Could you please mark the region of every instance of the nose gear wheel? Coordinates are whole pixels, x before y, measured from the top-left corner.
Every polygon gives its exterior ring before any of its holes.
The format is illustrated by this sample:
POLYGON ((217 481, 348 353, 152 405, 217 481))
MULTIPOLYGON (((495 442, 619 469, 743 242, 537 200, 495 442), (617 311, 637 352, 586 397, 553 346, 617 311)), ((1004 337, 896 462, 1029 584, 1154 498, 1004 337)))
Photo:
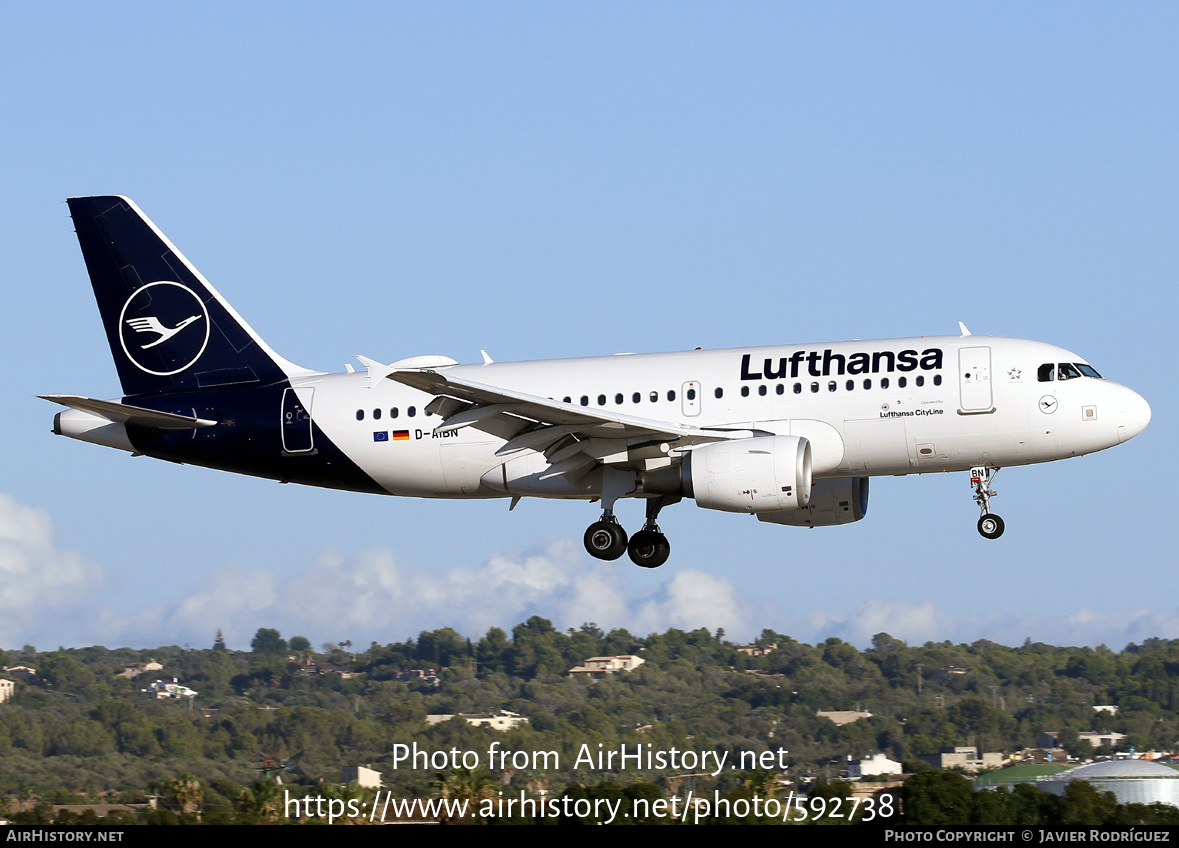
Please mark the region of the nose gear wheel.
POLYGON ((997 495, 990 485, 1000 469, 994 468, 976 467, 971 470, 971 482, 975 492, 973 499, 979 507, 982 513, 977 525, 978 532, 986 539, 997 539, 1003 534, 1005 527, 1003 520, 997 515, 990 512, 989 506, 991 498, 997 495))

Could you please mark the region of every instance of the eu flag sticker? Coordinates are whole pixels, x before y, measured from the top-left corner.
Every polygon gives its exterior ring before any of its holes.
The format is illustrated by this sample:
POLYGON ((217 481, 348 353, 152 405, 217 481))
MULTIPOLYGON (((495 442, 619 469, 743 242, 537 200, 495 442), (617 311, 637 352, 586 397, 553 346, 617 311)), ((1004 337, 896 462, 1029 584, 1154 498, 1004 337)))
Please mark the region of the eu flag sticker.
POLYGON ((386 442, 389 440, 389 436, 388 431, 373 431, 373 438, 374 442, 386 442))

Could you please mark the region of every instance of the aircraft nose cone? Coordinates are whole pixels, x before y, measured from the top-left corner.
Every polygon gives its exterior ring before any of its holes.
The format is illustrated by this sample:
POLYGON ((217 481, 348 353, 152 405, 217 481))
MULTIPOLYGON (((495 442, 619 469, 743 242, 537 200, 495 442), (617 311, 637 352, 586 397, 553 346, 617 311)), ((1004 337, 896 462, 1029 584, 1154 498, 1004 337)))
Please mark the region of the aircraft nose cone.
POLYGON ((1131 390, 1126 389, 1122 395, 1118 407, 1117 423, 1119 443, 1127 441, 1142 432, 1147 426, 1151 419, 1151 408, 1145 399, 1131 390))

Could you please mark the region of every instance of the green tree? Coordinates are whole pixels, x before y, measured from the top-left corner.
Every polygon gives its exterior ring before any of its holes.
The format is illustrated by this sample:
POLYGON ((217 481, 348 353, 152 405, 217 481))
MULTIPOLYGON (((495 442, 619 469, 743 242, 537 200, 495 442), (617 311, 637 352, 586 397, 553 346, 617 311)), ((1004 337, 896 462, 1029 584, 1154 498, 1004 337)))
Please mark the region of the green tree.
POLYGON ((193 813, 200 809, 204 794, 200 781, 193 775, 189 773, 182 773, 170 782, 169 789, 175 804, 181 813, 186 814, 193 813))
POLYGON ((466 801, 467 818, 474 818, 480 801, 495 796, 495 790, 492 776, 483 769, 456 768, 444 773, 437 773, 435 783, 442 798, 466 801))
POLYGON ((288 646, 286 640, 282 639, 278 629, 260 628, 251 642, 251 648, 254 653, 263 654, 282 654, 287 652, 288 646))
POLYGON ((852 797, 852 788, 850 783, 840 780, 817 783, 808 794, 807 806, 808 810, 808 822, 814 824, 851 824, 850 815, 852 807, 848 800, 852 797))
POLYGON ((904 783, 902 790, 902 805, 906 824, 927 825, 969 825, 974 791, 969 780, 960 774, 939 770, 931 770, 914 776, 904 783))

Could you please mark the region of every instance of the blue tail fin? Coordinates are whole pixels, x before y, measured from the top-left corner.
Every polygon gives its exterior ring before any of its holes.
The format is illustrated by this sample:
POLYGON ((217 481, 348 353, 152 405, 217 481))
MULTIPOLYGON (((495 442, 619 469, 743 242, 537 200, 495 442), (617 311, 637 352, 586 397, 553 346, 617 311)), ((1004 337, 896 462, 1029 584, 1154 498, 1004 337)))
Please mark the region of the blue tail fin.
POLYGON ((141 211, 127 197, 109 196, 67 200, 125 396, 200 389, 204 387, 271 384, 306 371, 277 356, 141 211))

